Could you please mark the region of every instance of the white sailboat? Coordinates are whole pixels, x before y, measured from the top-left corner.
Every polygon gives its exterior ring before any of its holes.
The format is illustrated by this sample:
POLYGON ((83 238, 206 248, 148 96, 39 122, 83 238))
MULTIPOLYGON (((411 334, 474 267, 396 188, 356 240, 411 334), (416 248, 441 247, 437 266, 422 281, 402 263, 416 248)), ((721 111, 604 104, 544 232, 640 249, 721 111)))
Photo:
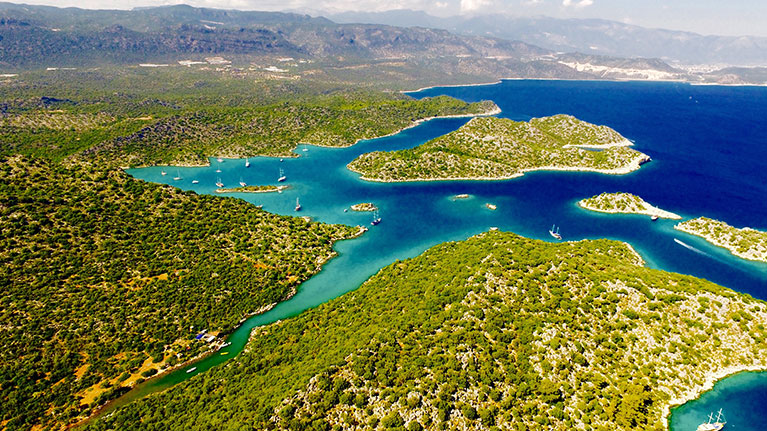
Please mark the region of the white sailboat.
POLYGON ((296 202, 295 211, 299 211, 303 208, 302 207, 299 202, 299 198, 297 196, 296 202))
POLYGON ((167 174, 167 172, 163 170, 162 169, 161 174, 162 176, 166 176, 167 174))
POLYGON ((716 419, 713 418, 713 411, 709 416, 708 421, 699 425, 696 431, 717 431, 722 430, 727 423, 723 416, 721 408, 717 414, 716 419))
POLYGON ((243 180, 241 176, 239 183, 241 187, 245 187, 247 185, 243 180))
POLYGON ((177 170, 177 176, 173 178, 174 181, 178 181, 182 179, 180 175, 180 170, 177 170))
POLYGON ((219 157, 218 159, 217 157, 217 161, 220 163, 223 162, 223 159, 219 157))
POLYGON ((216 186, 220 188, 224 186, 224 184, 222 182, 220 177, 219 177, 216 182, 216 186))
POLYGON ((286 175, 285 177, 283 169, 280 169, 280 175, 277 181, 280 182, 284 182, 286 179, 286 175))
POLYGON ((250 163, 248 158, 246 158, 245 165, 246 168, 249 168, 250 167, 250 163))
POLYGON ((199 180, 195 180, 197 179, 193 180, 192 179, 192 184, 198 184, 199 182, 199 180))
POLYGON ((374 211, 373 216, 373 220, 371 221, 371 225, 378 225, 382 220, 382 219, 379 214, 378 211, 374 211))
POLYGON ((559 229, 557 226, 555 231, 555 225, 552 225, 552 227, 549 231, 550 235, 555 238, 559 240, 563 239, 562 238, 561 234, 559 233, 559 229))

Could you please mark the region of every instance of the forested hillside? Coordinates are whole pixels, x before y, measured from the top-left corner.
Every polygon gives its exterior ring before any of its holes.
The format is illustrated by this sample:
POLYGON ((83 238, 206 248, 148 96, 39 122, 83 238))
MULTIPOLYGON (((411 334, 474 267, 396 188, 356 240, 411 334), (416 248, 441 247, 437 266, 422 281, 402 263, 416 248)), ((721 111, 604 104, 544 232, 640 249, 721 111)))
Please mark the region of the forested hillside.
POLYGON ((605 240, 551 244, 501 232, 487 232, 463 242, 438 245, 418 257, 387 266, 357 290, 294 318, 255 330, 248 349, 235 360, 162 393, 140 400, 91 425, 88 429, 274 429, 390 429, 663 430, 669 400, 698 391, 708 377, 730 367, 767 367, 767 304, 700 279, 644 268, 638 255, 627 244, 605 240))
POLYGON ((26 429, 35 424, 66 423, 126 390, 127 385, 205 351, 209 346, 191 339, 204 328, 211 332, 232 330, 242 317, 290 296, 300 283, 319 270, 321 264, 333 256, 332 242, 357 234, 357 228, 309 223, 300 218, 274 216, 240 200, 199 195, 132 179, 121 171, 89 167, 64 168, 58 164, 20 157, 0 158, 0 285, 3 291, 0 301, 0 399, 3 405, 0 422, 8 429, 26 429))

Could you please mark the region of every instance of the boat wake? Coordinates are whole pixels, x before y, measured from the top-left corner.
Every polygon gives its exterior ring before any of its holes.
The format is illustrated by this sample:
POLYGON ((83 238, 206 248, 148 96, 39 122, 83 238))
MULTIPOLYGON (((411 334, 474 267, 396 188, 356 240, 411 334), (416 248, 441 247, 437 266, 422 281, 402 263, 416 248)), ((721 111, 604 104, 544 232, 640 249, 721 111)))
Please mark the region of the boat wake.
POLYGON ((716 259, 715 257, 710 254, 705 252, 690 245, 674 237, 674 241, 678 244, 692 251, 705 256, 716 259))

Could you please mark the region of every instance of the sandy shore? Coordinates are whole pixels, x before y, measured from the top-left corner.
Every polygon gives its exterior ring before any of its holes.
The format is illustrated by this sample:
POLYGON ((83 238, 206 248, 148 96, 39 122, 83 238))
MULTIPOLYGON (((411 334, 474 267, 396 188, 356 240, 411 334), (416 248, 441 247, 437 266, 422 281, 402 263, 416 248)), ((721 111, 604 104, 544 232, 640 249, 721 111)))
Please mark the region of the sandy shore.
POLYGON ((468 84, 458 84, 440 85, 436 85, 424 87, 414 90, 401 90, 400 93, 413 93, 435 88, 446 88, 465 87, 482 86, 500 84, 503 80, 508 78, 503 78, 496 81, 491 82, 468 84))
POLYGON ((639 253, 634 249, 632 245, 627 242, 623 242, 630 250, 635 256, 637 260, 637 263, 636 261, 637 266, 645 266, 645 262, 646 263, 639 253))
POLYGON ((517 178, 523 176, 526 172, 545 171, 561 171, 584 172, 591 172, 612 175, 622 175, 630 173, 639 169, 641 165, 651 160, 649 156, 641 153, 633 159, 624 167, 612 169, 599 169, 584 167, 574 167, 546 166, 524 169, 519 172, 510 175, 491 177, 478 176, 466 177, 446 177, 424 178, 393 180, 385 180, 366 177, 361 172, 354 169, 347 165, 347 169, 356 173, 361 174, 360 179, 373 182, 389 183, 402 182, 418 182, 441 181, 497 181, 517 178))
POLYGON ((592 211, 604 213, 617 214, 637 214, 651 216, 656 216, 660 218, 675 219, 681 219, 682 217, 674 213, 660 209, 642 200, 643 209, 632 209, 623 211, 616 209, 604 209, 588 205, 585 199, 577 203, 579 207, 592 211))
POLYGON ((220 188, 215 190, 215 193, 219 193, 223 194, 228 193, 269 193, 280 192, 291 187, 286 185, 284 186, 276 186, 273 188, 269 188, 257 190, 236 188, 220 188))

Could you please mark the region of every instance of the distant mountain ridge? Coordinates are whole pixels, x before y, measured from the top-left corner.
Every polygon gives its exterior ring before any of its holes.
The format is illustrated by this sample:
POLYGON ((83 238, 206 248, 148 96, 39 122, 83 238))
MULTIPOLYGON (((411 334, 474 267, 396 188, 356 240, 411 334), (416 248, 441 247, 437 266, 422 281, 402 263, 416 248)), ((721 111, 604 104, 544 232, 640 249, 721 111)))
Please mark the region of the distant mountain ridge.
MULTIPOLYGON (((383 24, 338 24, 326 18, 315 18, 305 14, 211 9, 179 5, 133 10, 93 10, 0 3, 0 67, 3 73, 34 69, 107 65, 178 65, 180 61, 205 62, 223 67, 251 67, 285 58, 299 58, 306 64, 322 60, 321 73, 335 74, 340 80, 354 72, 374 83, 384 75, 394 86, 402 86, 404 76, 415 81, 426 75, 428 83, 459 84, 483 82, 505 78, 656 80, 735 84, 767 84, 767 68, 735 68, 699 71, 673 67, 659 58, 631 58, 595 53, 596 49, 565 53, 507 37, 514 27, 509 24, 507 33, 502 32, 504 17, 478 17, 459 22, 454 27, 478 20, 498 24, 485 27, 492 37, 482 34, 463 34, 437 27, 449 21, 416 12, 404 11, 364 15, 370 19, 394 20, 403 25, 416 22, 418 26, 400 27, 383 24), (391 70, 382 72, 373 64, 384 61, 391 70), (368 71, 352 72, 353 68, 365 63, 368 71)), ((558 46, 571 40, 547 33, 546 42, 558 46)), ((261 70, 282 73, 287 69, 268 67, 261 70)), ((304 68, 307 73, 318 73, 304 68)))
POLYGON ((499 14, 464 17, 458 16, 443 18, 432 16, 420 11, 394 10, 385 12, 350 12, 328 15, 333 21, 343 23, 371 23, 404 26, 418 26, 445 29, 456 33, 519 40, 556 51, 565 52, 575 51, 590 54, 625 57, 648 57, 686 64, 719 64, 749 66, 767 66, 767 37, 747 36, 736 37, 730 36, 702 35, 690 32, 647 28, 614 21, 595 19, 561 19, 546 17, 515 17, 499 14))
POLYGON ((53 63, 68 65, 98 62, 128 63, 137 61, 174 60, 180 55, 195 54, 301 55, 309 57, 348 56, 362 59, 394 57, 409 58, 427 55, 493 57, 512 58, 525 61, 550 54, 549 50, 525 43, 482 37, 456 35, 440 29, 405 28, 380 25, 336 24, 324 18, 313 18, 306 15, 274 12, 257 12, 196 8, 184 5, 127 11, 119 10, 92 10, 20 5, 0 2, 0 65, 17 68, 36 67, 53 63))

